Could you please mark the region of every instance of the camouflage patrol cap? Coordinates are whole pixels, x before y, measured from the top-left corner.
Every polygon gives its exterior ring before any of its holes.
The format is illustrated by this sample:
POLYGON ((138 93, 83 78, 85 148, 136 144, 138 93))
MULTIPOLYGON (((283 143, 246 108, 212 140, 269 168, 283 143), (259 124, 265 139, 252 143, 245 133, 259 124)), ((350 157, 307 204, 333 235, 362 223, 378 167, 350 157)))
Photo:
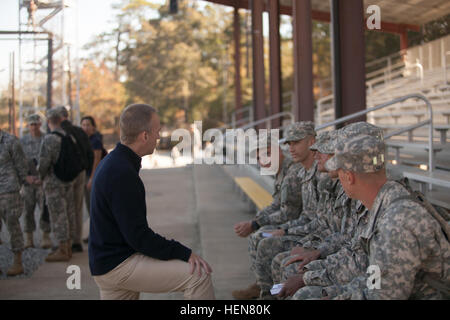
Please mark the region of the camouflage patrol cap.
POLYGON ((274 135, 269 131, 268 130, 267 134, 260 134, 257 140, 257 142, 256 146, 250 146, 253 147, 250 151, 250 156, 252 157, 256 157, 256 152, 260 149, 267 149, 268 147, 275 146, 279 146, 279 141, 278 137, 274 135))
POLYGON ((313 151, 318 151, 323 154, 332 154, 334 153, 335 145, 336 131, 327 131, 320 133, 317 140, 316 141, 309 149, 313 151))
POLYGON ((303 139, 308 136, 316 136, 315 127, 313 122, 309 121, 300 121, 302 122, 297 122, 292 124, 286 129, 285 136, 284 138, 280 140, 280 143, 286 143, 292 141, 298 141, 303 139))
POLYGON ((61 117, 68 117, 69 113, 68 112, 68 107, 64 106, 59 106, 54 108, 59 112, 61 117))
POLYGON ((357 135, 349 138, 342 138, 338 135, 334 156, 326 162, 325 167, 328 171, 335 171, 339 169, 343 169, 357 173, 372 173, 381 170, 385 165, 385 145, 384 140, 372 135, 357 135))
POLYGON ((61 114, 59 108, 49 108, 51 109, 47 109, 46 114, 47 119, 54 118, 61 118, 61 114))
POLYGON ((28 116, 27 119, 28 124, 32 124, 41 123, 41 118, 39 114, 32 114, 28 116))
POLYGON ((352 123, 338 130, 339 134, 338 133, 339 139, 348 139, 355 136, 364 135, 368 135, 376 137, 381 140, 383 140, 383 130, 376 126, 366 122, 355 122, 357 123, 352 123))

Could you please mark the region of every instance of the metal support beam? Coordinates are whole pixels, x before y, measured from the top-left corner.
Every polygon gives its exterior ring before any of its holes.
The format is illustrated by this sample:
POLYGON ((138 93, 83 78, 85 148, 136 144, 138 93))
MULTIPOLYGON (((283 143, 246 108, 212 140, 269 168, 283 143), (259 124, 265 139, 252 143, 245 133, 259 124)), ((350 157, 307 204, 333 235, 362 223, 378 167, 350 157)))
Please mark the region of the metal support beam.
POLYGON ((47 76, 47 110, 51 108, 52 108, 52 90, 53 70, 53 39, 49 37, 48 42, 48 55, 47 76))
POLYGON ((313 94, 312 57, 312 31, 311 8, 311 0, 293 0, 293 34, 294 56, 294 99, 293 112, 297 121, 314 121, 314 98, 313 94))
POLYGON ((16 135, 16 121, 15 110, 16 106, 15 89, 15 55, 13 51, 10 55, 10 74, 11 92, 11 96, 9 114, 9 118, 10 124, 9 128, 12 135, 16 135))
MULTIPOLYGON (((332 20, 333 61, 333 72, 335 103, 335 117, 337 118, 366 109, 365 63, 364 22, 364 17, 363 0, 331 0, 332 20)), ((361 121, 365 121, 366 117, 361 115, 361 118, 353 119, 352 122, 361 121)))
POLYGON ((45 17, 40 21, 39 21, 38 25, 39 27, 43 27, 44 24, 59 13, 62 9, 62 7, 56 7, 51 13, 45 17))
POLYGON ((42 38, 35 39, 37 40, 48 41, 47 70, 47 109, 50 109, 52 106, 52 91, 53 69, 53 34, 50 32, 28 31, 6 31, 0 30, 0 34, 17 35, 24 35, 28 34, 33 35, 38 35, 42 34, 49 36, 46 39, 42 38))
MULTIPOLYGON (((270 111, 272 115, 282 112, 281 81, 281 68, 280 45, 280 30, 279 32, 280 25, 279 0, 271 0, 269 3, 269 35, 270 57, 270 111)), ((272 119, 272 128, 279 128, 281 124, 281 118, 272 119)))
MULTIPOLYGON (((240 72, 241 68, 241 42, 240 21, 239 8, 235 7, 234 12, 234 37, 235 53, 234 57, 235 67, 235 111, 242 109, 242 99, 241 80, 241 76, 240 72)), ((242 119, 241 118, 241 113, 238 113, 238 120, 242 119)))
POLYGON ((264 0, 251 0, 252 16, 252 42, 253 64, 253 93, 254 109, 255 121, 266 117, 265 102, 265 80, 264 57, 263 21, 264 0))

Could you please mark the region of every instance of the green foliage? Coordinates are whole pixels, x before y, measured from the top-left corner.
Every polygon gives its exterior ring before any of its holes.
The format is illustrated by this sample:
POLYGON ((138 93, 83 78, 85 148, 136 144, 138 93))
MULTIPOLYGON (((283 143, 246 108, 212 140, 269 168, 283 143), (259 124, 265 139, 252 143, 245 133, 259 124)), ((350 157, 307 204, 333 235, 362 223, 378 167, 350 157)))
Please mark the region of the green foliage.
POLYGON ((413 32, 408 33, 409 42, 409 46, 412 46, 420 44, 424 42, 429 42, 447 35, 450 34, 450 13, 438 19, 433 21, 432 21, 424 25, 421 29, 421 33, 413 32))
POLYGON ((131 97, 136 97, 152 105, 158 109, 163 122, 173 122, 175 111, 181 108, 185 110, 189 121, 205 119, 210 114, 217 116, 217 109, 222 107, 222 90, 229 87, 231 82, 224 84, 220 83, 220 74, 227 68, 231 68, 224 63, 233 51, 229 46, 231 35, 230 28, 232 21, 232 16, 220 10, 215 10, 208 6, 201 10, 197 10, 195 2, 180 2, 178 14, 170 15, 166 6, 162 6, 159 10, 159 16, 148 21, 143 21, 139 30, 130 35, 129 45, 122 52, 123 56, 121 63, 126 66, 127 76, 126 87, 131 97))

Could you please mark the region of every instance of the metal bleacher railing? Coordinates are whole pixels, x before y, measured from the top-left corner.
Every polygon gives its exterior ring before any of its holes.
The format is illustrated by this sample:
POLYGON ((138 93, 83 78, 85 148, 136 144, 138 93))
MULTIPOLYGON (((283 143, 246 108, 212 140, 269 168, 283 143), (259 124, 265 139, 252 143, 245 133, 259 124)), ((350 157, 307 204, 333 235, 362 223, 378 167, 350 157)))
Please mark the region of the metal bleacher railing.
MULTIPOLYGON (((387 147, 396 149, 397 154, 402 147, 411 147, 420 149, 428 153, 428 163, 426 170, 407 165, 394 165, 387 168, 390 170, 400 170, 401 176, 409 178, 420 185, 422 192, 426 193, 432 203, 446 208, 450 208, 450 204, 442 194, 442 190, 434 190, 433 186, 448 189, 450 181, 450 175, 441 170, 440 172, 435 172, 435 152, 440 151, 441 146, 434 145, 433 136, 434 127, 433 122, 433 110, 431 102, 422 94, 410 94, 378 105, 324 124, 317 125, 316 130, 318 131, 344 123, 348 121, 370 113, 405 101, 411 99, 417 99, 424 102, 428 111, 428 119, 422 121, 416 124, 406 126, 384 135, 387 147), (394 141, 390 141, 390 139, 403 133, 410 132, 422 127, 426 127, 428 134, 427 144, 417 144, 394 141)), ((260 120, 251 122, 245 125, 240 127, 240 129, 246 130, 265 123, 270 123, 273 118, 282 117, 290 113, 281 113, 260 120)), ((240 170, 248 170, 249 174, 255 177, 258 173, 256 165, 243 165, 240 170)), ((289 116, 290 124, 294 121, 293 116, 289 116)), ((286 124, 280 128, 282 130, 288 125, 286 124)), ((265 177, 266 181, 269 181, 270 177, 265 177)), ((397 155, 395 159, 399 159, 397 155)))
POLYGON ((408 95, 394 99, 388 102, 361 111, 335 120, 328 123, 322 124, 316 127, 317 131, 340 124, 344 123, 348 121, 362 116, 374 111, 379 110, 406 100, 414 98, 422 100, 426 103, 429 119, 423 121, 417 124, 403 128, 384 136, 385 140, 402 133, 411 131, 420 127, 427 126, 429 127, 428 148, 429 153, 428 158, 428 169, 431 173, 434 169, 433 138, 433 112, 432 107, 430 101, 426 97, 421 94, 410 94, 408 95))

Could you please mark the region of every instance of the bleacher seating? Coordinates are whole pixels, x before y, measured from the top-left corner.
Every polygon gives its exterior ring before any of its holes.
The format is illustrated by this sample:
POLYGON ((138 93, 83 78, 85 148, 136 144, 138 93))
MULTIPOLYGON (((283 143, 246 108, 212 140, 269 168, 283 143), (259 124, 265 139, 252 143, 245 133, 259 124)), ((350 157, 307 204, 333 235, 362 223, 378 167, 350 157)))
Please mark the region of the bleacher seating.
MULTIPOLYGON (((367 108, 373 107, 410 94, 421 94, 430 102, 433 110, 433 139, 434 173, 427 172, 429 156, 428 151, 429 128, 428 124, 416 128, 412 128, 429 119, 429 111, 423 100, 413 98, 367 114, 367 121, 384 129, 388 148, 387 170, 390 177, 397 179, 408 177, 416 188, 420 188, 425 191, 430 202, 443 208, 450 209, 450 199, 447 195, 450 190, 450 141, 447 133, 450 128, 450 84, 446 78, 446 73, 442 66, 430 70, 428 65, 423 66, 418 60, 415 64, 407 63, 402 57, 403 51, 397 54, 366 65, 371 70, 366 74, 367 90, 367 108), (397 131, 410 127, 411 129, 401 133, 397 131)), ((316 125, 321 125, 334 120, 333 95, 319 98, 315 115, 316 125)), ((258 180, 252 166, 248 165, 249 175, 254 181, 258 180)), ((443 40, 450 43, 450 35, 443 40)), ((240 168, 237 175, 245 175, 240 168)))
POLYGON ((235 177, 234 180, 236 184, 244 195, 247 200, 249 200, 251 205, 255 207, 258 211, 271 204, 272 200, 271 194, 262 187, 250 177, 235 177))

